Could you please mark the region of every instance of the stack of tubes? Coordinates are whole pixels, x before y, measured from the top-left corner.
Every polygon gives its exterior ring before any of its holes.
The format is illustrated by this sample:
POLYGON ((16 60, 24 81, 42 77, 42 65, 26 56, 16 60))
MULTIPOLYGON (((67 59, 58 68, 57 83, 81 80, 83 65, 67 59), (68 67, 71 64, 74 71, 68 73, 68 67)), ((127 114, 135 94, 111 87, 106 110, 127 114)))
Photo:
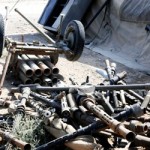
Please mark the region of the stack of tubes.
POLYGON ((51 63, 50 58, 51 57, 45 56, 34 56, 28 55, 22 54, 24 55, 18 56, 18 59, 17 72, 19 72, 19 77, 23 84, 32 84, 36 83, 42 85, 47 85, 51 86, 56 83, 57 83, 58 79, 57 76, 59 72, 59 70, 55 65, 51 63))
MULTIPOLYGON (((145 91, 145 95, 139 95, 139 93, 127 88, 119 88, 110 90, 109 86, 123 85, 128 87, 125 81, 127 74, 125 71, 118 73, 116 71, 116 64, 114 63, 110 64, 109 60, 105 60, 106 66, 105 71, 97 68, 97 72, 102 75, 104 79, 98 86, 105 86, 105 89, 95 88, 89 81, 89 77, 84 83, 80 85, 68 86, 62 81, 57 82, 54 87, 29 85, 21 86, 11 89, 11 93, 25 92, 28 88, 29 93, 28 91, 28 98, 26 98, 26 103, 27 104, 23 103, 24 108, 29 107, 39 114, 39 117, 43 119, 44 126, 48 133, 52 137, 48 143, 44 143, 35 147, 36 150, 63 149, 67 147, 71 149, 76 150, 82 149, 83 150, 104 149, 125 148, 123 149, 142 148, 146 149, 150 147, 150 127, 149 123, 150 119, 149 112, 150 92, 146 88, 141 90, 145 91), (62 87, 70 87, 65 90, 66 89, 62 87)), ((40 60, 37 65, 42 66, 42 62, 40 60)), ((27 64, 32 64, 31 60, 27 64)), ((77 83, 71 80, 73 84, 77 83)), ((48 66, 48 63, 44 62, 47 66, 48 66)), ((32 116, 32 112, 28 114, 32 116)), ((22 57, 24 60, 25 58, 23 55, 22 57)), ((133 89, 136 89, 135 85, 133 89)))

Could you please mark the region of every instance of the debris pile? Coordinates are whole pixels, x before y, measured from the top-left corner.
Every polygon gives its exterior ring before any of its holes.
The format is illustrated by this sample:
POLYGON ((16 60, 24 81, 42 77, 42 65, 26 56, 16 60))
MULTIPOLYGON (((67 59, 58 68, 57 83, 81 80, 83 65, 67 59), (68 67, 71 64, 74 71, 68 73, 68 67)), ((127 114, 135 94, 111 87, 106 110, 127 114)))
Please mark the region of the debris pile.
MULTIPOLYGON (((20 85, 11 89, 11 93, 18 96, 18 100, 13 101, 7 100, 1 100, 1 104, 8 107, 9 116, 1 116, 1 128, 0 133, 1 137, 1 141, 6 141, 3 146, 8 147, 8 143, 9 143, 22 149, 34 149, 39 150, 58 149, 67 147, 74 150, 105 149, 125 148, 127 149, 131 148, 148 149, 150 145, 150 127, 149 123, 150 119, 149 112, 150 91, 146 90, 150 88, 150 84, 134 84, 128 85, 124 80, 127 74, 125 71, 118 73, 116 71, 116 66, 113 62, 111 66, 109 60, 106 60, 106 69, 104 70, 97 69, 105 78, 102 83, 95 85, 91 84, 88 79, 82 85, 67 85, 61 80, 52 86, 42 86, 38 84, 20 85), (144 95, 141 95, 134 91, 139 89, 142 90, 144 95), (44 133, 45 133, 46 140, 41 141, 40 137, 43 137, 44 133), (3 126, 6 121, 9 129, 3 126), (22 121, 28 121, 23 125, 22 121), (26 123, 27 129, 24 128, 26 123), (32 125, 34 121, 36 125, 32 125), (26 118, 33 118, 31 119, 24 119, 26 118), (30 130, 28 124, 30 124, 30 130), (41 132, 37 132, 41 130, 41 132)), ((72 81, 73 84, 76 82, 72 81)))

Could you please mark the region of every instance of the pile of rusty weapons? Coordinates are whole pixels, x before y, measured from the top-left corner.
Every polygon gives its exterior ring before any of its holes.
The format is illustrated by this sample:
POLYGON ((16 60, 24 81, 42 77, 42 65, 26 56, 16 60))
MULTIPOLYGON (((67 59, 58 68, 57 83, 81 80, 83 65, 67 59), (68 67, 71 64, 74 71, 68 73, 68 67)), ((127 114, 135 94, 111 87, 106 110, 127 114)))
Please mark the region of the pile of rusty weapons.
MULTIPOLYGON (((106 60, 106 70, 98 70, 105 78, 102 83, 95 85, 90 84, 88 78, 83 84, 79 85, 72 81, 72 85, 68 86, 61 80, 52 86, 42 86, 38 84, 19 85, 18 87, 11 88, 11 93, 21 93, 17 106, 11 109, 15 115, 18 114, 25 117, 27 107, 31 108, 38 113, 38 117, 42 117, 45 129, 53 138, 48 142, 34 148, 38 150, 59 149, 63 147, 67 147, 74 150, 86 150, 109 149, 122 148, 126 149, 133 148, 145 149, 150 147, 150 127, 149 123, 150 119, 149 112, 150 104, 149 106, 150 96, 150 84, 127 84, 124 80, 127 74, 126 72, 116 73, 116 66, 113 62, 110 66, 109 60, 106 60), (140 94, 134 90, 142 90, 143 95, 140 94)), ((31 149, 31 145, 20 139, 16 139, 12 134, 0 129, 1 140, 6 140, 22 149, 31 149)), ((3 100, 1 98, 1 103, 9 108, 12 102, 3 100)), ((32 116, 32 113, 28 114, 32 116)))

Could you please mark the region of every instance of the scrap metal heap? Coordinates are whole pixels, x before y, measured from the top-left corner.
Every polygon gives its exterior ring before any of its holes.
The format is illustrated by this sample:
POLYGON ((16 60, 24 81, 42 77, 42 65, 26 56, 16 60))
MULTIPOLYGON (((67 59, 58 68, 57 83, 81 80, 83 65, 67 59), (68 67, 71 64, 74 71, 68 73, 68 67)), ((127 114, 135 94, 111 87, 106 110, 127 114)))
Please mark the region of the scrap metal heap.
MULTIPOLYGON (((150 119, 149 112, 150 107, 149 103, 150 99, 150 84, 133 84, 129 85, 125 83, 124 79, 127 74, 125 71, 118 73, 116 71, 116 67, 113 62, 111 67, 109 60, 106 60, 106 70, 97 69, 101 74, 106 77, 104 81, 96 85, 91 84, 88 79, 82 85, 67 85, 61 80, 52 86, 42 86, 38 84, 20 85, 17 87, 11 88, 11 93, 15 94, 20 93, 19 99, 15 101, 5 100, 1 100, 1 104, 8 107, 10 115, 5 116, 1 116, 1 127, 0 133, 1 137, 1 141, 6 141, 4 147, 7 147, 7 142, 8 142, 22 149, 34 149, 39 150, 58 149, 67 147, 76 150, 82 149, 82 150, 126 148, 139 148, 148 149, 150 145, 150 127, 149 123, 150 119), (36 120, 40 119, 43 125, 47 138, 50 137, 46 144, 45 142, 42 143, 38 142, 37 145, 33 145, 33 143, 29 143, 28 140, 24 141, 20 138, 14 136, 19 128, 17 123, 21 121, 28 116, 36 120), (3 127, 4 122, 8 121, 12 129, 8 133, 7 129, 3 127), (132 90, 139 90, 137 89, 144 91, 145 95, 141 96, 136 92, 132 90), (9 122, 11 117, 11 123, 9 122)), ((27 133, 25 129, 20 134, 24 132, 27 133)), ((33 132, 35 132, 33 128, 33 132)))

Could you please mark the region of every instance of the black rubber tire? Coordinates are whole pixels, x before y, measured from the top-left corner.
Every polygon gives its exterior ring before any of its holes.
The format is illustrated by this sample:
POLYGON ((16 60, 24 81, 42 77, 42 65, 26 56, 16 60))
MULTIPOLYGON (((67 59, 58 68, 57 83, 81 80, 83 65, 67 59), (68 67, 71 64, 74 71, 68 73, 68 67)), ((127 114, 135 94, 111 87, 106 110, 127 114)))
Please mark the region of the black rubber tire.
POLYGON ((75 61, 79 59, 83 51, 85 40, 85 34, 84 27, 80 21, 74 20, 70 22, 67 26, 65 30, 64 37, 64 41, 73 53, 72 55, 68 53, 65 54, 65 55, 67 59, 67 60, 71 61, 75 61))
POLYGON ((4 40, 5 36, 4 35, 5 31, 4 30, 4 20, 2 15, 0 13, 0 56, 1 58, 4 46, 4 40))

